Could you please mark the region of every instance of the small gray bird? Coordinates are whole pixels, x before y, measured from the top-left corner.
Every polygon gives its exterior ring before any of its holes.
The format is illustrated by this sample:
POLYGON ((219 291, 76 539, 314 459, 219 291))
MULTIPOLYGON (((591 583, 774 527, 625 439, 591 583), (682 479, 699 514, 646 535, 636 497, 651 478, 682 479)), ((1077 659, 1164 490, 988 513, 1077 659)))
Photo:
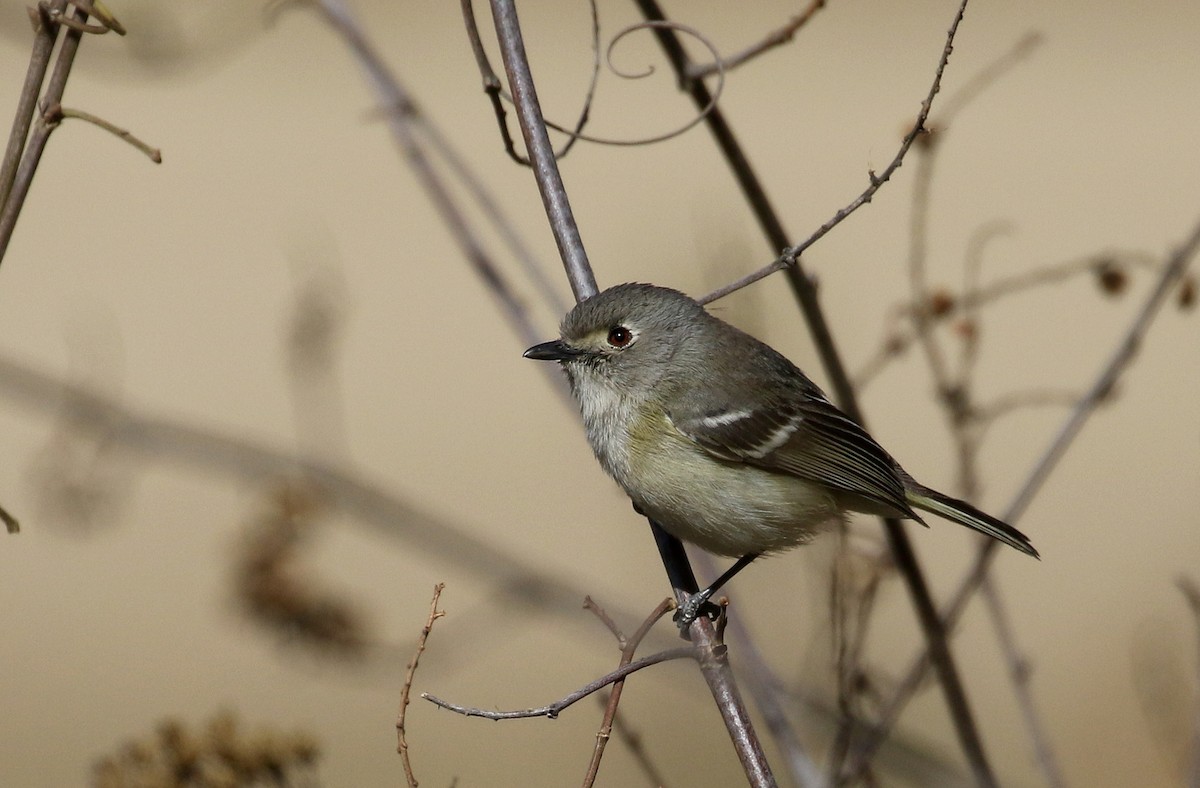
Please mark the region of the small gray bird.
POLYGON ((684 613, 685 625, 714 591, 757 557, 799 545, 841 520, 847 511, 923 521, 913 508, 931 512, 978 531, 1037 558, 1038 554, 1023 533, 974 507, 917 483, 865 430, 838 409, 804 373, 774 349, 708 313, 698 302, 678 291, 645 284, 623 284, 581 302, 561 321, 560 338, 527 349, 525 358, 560 361, 579 404, 589 441, 599 462, 629 495, 637 509, 676 537, 720 555, 740 557, 738 562, 711 586, 695 596, 684 613))

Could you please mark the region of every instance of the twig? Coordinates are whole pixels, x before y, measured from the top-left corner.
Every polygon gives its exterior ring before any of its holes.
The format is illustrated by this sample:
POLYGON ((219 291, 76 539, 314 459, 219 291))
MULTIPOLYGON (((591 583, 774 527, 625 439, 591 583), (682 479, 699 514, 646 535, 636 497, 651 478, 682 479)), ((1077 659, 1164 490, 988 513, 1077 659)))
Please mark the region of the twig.
POLYGON ((702 79, 722 71, 730 71, 771 49, 791 42, 797 32, 814 17, 817 12, 825 6, 825 0, 810 0, 809 6, 793 17, 782 27, 769 33, 765 38, 741 51, 725 58, 721 58, 709 64, 693 64, 688 70, 687 79, 702 79))
POLYGON ((509 711, 495 711, 451 703, 428 693, 422 693, 421 697, 442 708, 467 716, 481 717, 492 720, 502 720, 538 717, 556 718, 563 711, 583 698, 638 671, 663 662, 686 658, 695 659, 697 655, 694 646, 685 646, 662 651, 629 663, 587 684, 557 701, 541 707, 509 711))
POLYGON ((0 170, 0 206, 6 205, 32 122, 38 96, 48 68, 51 55, 59 27, 50 20, 50 11, 55 10, 60 12, 66 5, 67 0, 52 0, 49 4, 29 9, 29 14, 34 33, 34 41, 29 66, 19 99, 16 113, 0 170))
POLYGON ((868 170, 869 184, 867 188, 803 241, 785 249, 775 261, 760 269, 712 292, 700 299, 703 304, 719 299, 778 271, 795 266, 803 252, 863 205, 870 202, 874 195, 902 164, 906 155, 917 138, 926 132, 925 123, 931 111, 934 98, 939 91, 943 74, 953 49, 953 43, 959 24, 963 17, 968 0, 962 0, 949 29, 943 51, 936 68, 934 78, 926 97, 922 102, 915 122, 912 128, 905 136, 897 153, 889 164, 879 173, 868 170))
MULTIPOLYGON (((1142 341, 1172 289, 1182 278, 1200 246, 1200 223, 1172 254, 1161 270, 1155 286, 1089 389, 1080 399, 1044 453, 1038 460, 1001 518, 1010 523, 1016 523, 1075 439, 1091 415, 1106 399, 1135 356, 1142 341)), ((882 710, 874 733, 863 740, 847 773, 855 776, 872 756, 921 682, 928 667, 926 653, 915 659, 898 684, 892 697, 882 710)), ((943 608, 942 619, 947 629, 953 629, 959 621, 969 599, 980 587, 996 554, 995 545, 990 540, 979 548, 972 566, 960 581, 948 604, 943 608)))
POLYGON ((147 144, 125 129, 119 127, 93 114, 79 110, 69 109, 57 104, 47 108, 46 113, 48 121, 55 122, 54 118, 74 118, 86 121, 101 128, 133 146, 157 164, 162 162, 161 150, 147 144))
MULTIPOLYGON (((884 519, 885 530, 897 567, 905 579, 926 640, 934 653, 943 692, 961 744, 979 783, 986 785, 994 783, 955 663, 950 652, 922 571, 906 534, 898 521, 884 519)), ((864 419, 817 296, 815 285, 802 271, 798 247, 785 269, 839 404, 850 417, 861 424, 864 419)), ((719 107, 706 117, 706 122, 726 158, 769 242, 776 249, 786 246, 789 238, 761 183, 719 107)), ((689 60, 681 44, 671 30, 654 31, 683 87, 697 104, 702 106, 710 100, 710 95, 702 80, 687 80, 689 60)), ((897 157, 883 173, 889 176, 900 163, 912 142, 921 131, 940 82, 967 0, 962 0, 949 31, 931 88, 913 129, 897 157)), ((872 186, 840 218, 836 216, 805 243, 810 245, 873 195, 886 179, 873 178, 872 186)), ((636 0, 646 19, 662 21, 665 16, 655 0, 636 0)), ((732 292, 730 288, 722 288, 717 294, 732 292)), ((703 300, 712 301, 717 295, 711 294, 703 300)))
POLYGON ((445 583, 437 583, 434 588, 429 614, 418 638, 415 653, 407 666, 396 725, 398 738, 398 752, 401 758, 408 786, 417 788, 418 782, 413 773, 409 757, 405 726, 406 713, 410 700, 410 692, 417 667, 433 625, 436 620, 446 615, 444 611, 437 610, 437 604, 441 594, 445 587, 445 583))
MULTIPOLYGON (((48 140, 62 117, 49 114, 49 109, 60 104, 81 38, 85 33, 94 32, 85 25, 88 15, 83 3, 75 4, 69 16, 64 14, 67 3, 60 0, 43 0, 31 14, 35 29, 34 51, 18 107, 18 113, 9 142, 0 179, 0 194, 3 198, 0 208, 0 262, 4 257, 48 140), (42 84, 57 31, 58 22, 67 28, 41 103, 45 110, 33 122, 26 116, 33 114, 36 104, 36 95, 42 84)), ((106 25, 97 32, 106 32, 110 27, 106 25)), ((111 14, 105 13, 105 19, 111 20, 111 14)))
MULTIPOLYGON (((646 618, 631 637, 626 640, 615 623, 602 608, 595 604, 589 597, 584 604, 605 624, 617 639, 622 651, 619 667, 623 667, 631 663, 637 648, 655 623, 670 610, 674 607, 674 601, 666 598, 646 618)), ((596 736, 596 743, 583 782, 583 788, 591 788, 596 780, 601 760, 612 731, 624 685, 624 679, 615 682, 608 698, 600 728, 596 736)))
MULTIPOLYGON (((503 91, 502 84, 491 65, 478 30, 472 0, 461 0, 461 7, 469 42, 482 78, 484 92, 489 98, 501 135, 505 151, 513 161, 523 166, 530 166, 530 160, 517 152, 509 129, 504 101, 512 99, 503 91)), ((592 48, 593 58, 591 75, 581 111, 573 130, 544 119, 547 126, 569 136, 563 148, 554 155, 557 160, 565 157, 577 141, 589 138, 581 133, 588 121, 598 82, 600 67, 599 43, 600 29, 596 0, 589 0, 592 25, 592 48)))

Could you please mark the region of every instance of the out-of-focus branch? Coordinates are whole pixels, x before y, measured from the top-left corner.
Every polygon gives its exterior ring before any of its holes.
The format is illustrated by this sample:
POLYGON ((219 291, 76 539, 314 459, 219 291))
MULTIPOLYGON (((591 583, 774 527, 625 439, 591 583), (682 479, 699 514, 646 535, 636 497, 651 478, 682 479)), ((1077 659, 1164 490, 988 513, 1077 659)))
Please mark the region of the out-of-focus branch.
POLYGON ((175 462, 241 482, 300 478, 321 502, 431 555, 451 560, 469 575, 494 586, 498 596, 509 596, 515 603, 558 615, 574 610, 586 591, 570 582, 549 576, 542 566, 508 554, 479 539, 455 523, 432 516, 369 481, 360 474, 331 463, 276 450, 242 437, 151 416, 86 386, 67 382, 9 358, 0 357, 0 398, 43 412, 57 413, 67 409, 79 423, 94 425, 111 447, 149 459, 175 462))
MULTIPOLYGON (((390 129, 397 144, 432 204, 473 269, 504 309, 509 320, 516 328, 523 342, 532 344, 540 340, 540 334, 529 317, 523 304, 500 272, 414 136, 413 121, 420 113, 412 97, 389 70, 378 53, 366 38, 364 32, 342 0, 317 0, 316 5, 329 25, 341 35, 365 72, 386 116, 390 129)), ((553 375, 557 388, 562 389, 560 377, 553 375)))
MULTIPOLYGON (((1171 291, 1183 277, 1200 247, 1200 223, 1169 258, 1161 270, 1157 282, 1090 388, 1079 400, 1053 440, 1036 463, 1002 517, 1007 523, 1016 523, 1071 445, 1093 412, 1104 403, 1121 376, 1128 368, 1149 329, 1171 291)), ((860 773, 921 683, 929 666, 926 654, 921 654, 912 663, 881 712, 875 735, 865 737, 857 749, 846 773, 852 775, 860 773)), ((981 585, 996 554, 996 544, 990 540, 980 546, 972 566, 960 581, 950 601, 943 609, 942 618, 947 629, 954 629, 961 617, 967 603, 981 585)))

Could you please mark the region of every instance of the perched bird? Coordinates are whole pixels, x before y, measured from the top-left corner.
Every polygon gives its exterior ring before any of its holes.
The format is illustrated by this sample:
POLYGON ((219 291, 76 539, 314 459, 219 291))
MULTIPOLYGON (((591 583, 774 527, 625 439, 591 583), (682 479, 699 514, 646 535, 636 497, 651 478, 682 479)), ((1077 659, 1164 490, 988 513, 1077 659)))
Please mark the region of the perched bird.
POLYGON ((525 358, 560 361, 581 411, 588 439, 601 465, 629 495, 638 511, 678 538, 720 555, 740 557, 738 562, 715 583, 693 597, 683 615, 685 626, 714 591, 758 556, 796 546, 840 521, 847 511, 923 521, 914 508, 933 513, 981 532, 1036 558, 1037 552, 1023 533, 971 505, 919 484, 861 427, 837 408, 801 370, 772 348, 708 313, 698 302, 676 290, 644 284, 622 284, 577 304, 560 323, 561 338, 528 348, 525 358))

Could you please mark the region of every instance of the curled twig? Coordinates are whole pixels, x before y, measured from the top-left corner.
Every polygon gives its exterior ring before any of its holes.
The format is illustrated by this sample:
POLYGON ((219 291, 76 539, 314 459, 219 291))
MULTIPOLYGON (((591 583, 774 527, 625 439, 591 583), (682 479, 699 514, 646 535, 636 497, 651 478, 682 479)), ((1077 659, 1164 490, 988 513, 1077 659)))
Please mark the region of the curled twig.
POLYGON ((609 44, 606 53, 606 60, 614 73, 628 79, 639 79, 647 77, 654 73, 653 65, 641 72, 623 72, 612 64, 612 52, 616 45, 631 33, 644 29, 665 28, 684 33, 697 39, 709 50, 718 66, 718 81, 708 105, 704 107, 690 120, 678 128, 658 135, 630 140, 624 140, 594 136, 568 130, 550 121, 545 121, 548 127, 582 140, 598 144, 626 147, 648 145, 665 141, 681 135, 703 121, 708 114, 715 108, 723 91, 725 82, 725 70, 720 67, 721 61, 718 51, 713 43, 694 28, 672 21, 646 21, 628 26, 617 33, 609 44))

